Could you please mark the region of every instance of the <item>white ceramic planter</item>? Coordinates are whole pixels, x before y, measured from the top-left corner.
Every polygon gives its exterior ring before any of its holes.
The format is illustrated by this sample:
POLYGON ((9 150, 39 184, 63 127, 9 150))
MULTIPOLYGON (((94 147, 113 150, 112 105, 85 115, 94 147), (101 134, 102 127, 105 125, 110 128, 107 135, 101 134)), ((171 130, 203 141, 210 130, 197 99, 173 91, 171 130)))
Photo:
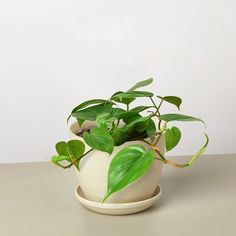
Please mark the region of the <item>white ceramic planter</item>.
MULTIPOLYGON (((149 149, 149 146, 143 142, 139 141, 131 141, 123 144, 114 148, 112 155, 110 155, 104 152, 94 150, 81 160, 80 171, 81 172, 77 172, 79 179, 80 188, 84 197, 89 200, 97 202, 102 202, 106 192, 107 188, 107 181, 108 171, 111 160, 116 154, 119 151, 125 147, 132 144, 140 144, 145 146, 149 149)), ((124 203, 135 202, 145 200, 151 198, 154 194, 159 184, 163 163, 157 160, 154 160, 152 165, 145 175, 141 177, 135 182, 131 184, 125 188, 113 194, 107 199, 106 203, 124 203)), ((80 128, 76 122, 70 128, 70 138, 73 139, 81 140, 83 139, 75 134, 88 128, 95 126, 95 122, 87 122, 80 128)), ((158 143, 158 147, 163 155, 165 148, 164 141, 164 137, 162 137, 158 143)), ((87 145, 86 150, 90 149, 87 145)))

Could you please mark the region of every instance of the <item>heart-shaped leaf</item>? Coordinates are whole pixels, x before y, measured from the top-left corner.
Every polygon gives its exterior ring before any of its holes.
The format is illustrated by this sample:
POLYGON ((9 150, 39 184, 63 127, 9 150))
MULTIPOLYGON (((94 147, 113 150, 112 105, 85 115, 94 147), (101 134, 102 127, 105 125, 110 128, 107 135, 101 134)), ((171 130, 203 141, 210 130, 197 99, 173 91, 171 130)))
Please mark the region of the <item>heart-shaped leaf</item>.
POLYGON ((180 106, 182 102, 182 99, 180 97, 174 96, 164 96, 166 97, 156 96, 159 98, 167 102, 175 105, 180 111, 180 106))
POLYGON ((137 83, 132 87, 127 91, 132 91, 142 87, 144 87, 152 83, 153 81, 153 79, 151 78, 149 79, 148 79, 141 81, 137 83))
MULTIPOLYGON (((68 122, 72 115, 72 113, 74 113, 90 105, 99 104, 107 102, 107 100, 101 99, 91 99, 93 100, 89 100, 84 102, 80 104, 74 108, 73 109, 71 113, 67 119, 67 123, 68 122)), ((78 120, 78 122, 81 126, 84 120, 78 120)))
POLYGON ((77 159, 82 156, 85 150, 85 146, 83 142, 78 140, 71 140, 67 142, 68 145, 70 149, 70 151, 73 157, 73 161, 75 159, 77 159))
POLYGON ((102 128, 97 127, 92 129, 91 129, 90 133, 86 132, 83 133, 83 137, 85 142, 92 148, 98 150, 109 153, 110 154, 112 153, 114 146, 114 141, 112 137, 107 131, 102 128))
POLYGON ((77 111, 73 113, 72 112, 72 116, 80 119, 81 120, 92 120, 90 121, 96 120, 97 116, 102 113, 109 113, 111 112, 113 103, 109 102, 106 102, 101 104, 89 107, 82 110, 77 111))
POLYGON ((55 148, 58 154, 58 156, 53 156, 51 159, 52 162, 62 167, 64 166, 59 163, 59 162, 63 161, 67 161, 71 163, 75 161, 76 161, 75 164, 78 170, 79 170, 79 162, 83 155, 85 150, 85 146, 83 142, 78 140, 71 140, 67 142, 63 141, 57 143, 55 148))
POLYGON ((175 147, 179 142, 181 138, 181 131, 176 127, 174 126, 171 128, 166 129, 165 133, 165 137, 166 151, 169 151, 175 147))
POLYGON ((160 116, 160 119, 166 121, 166 122, 175 121, 199 121, 205 124, 204 121, 198 118, 186 115, 178 114, 170 113, 172 114, 164 114, 160 116))
POLYGON ((141 145, 132 145, 127 147, 126 147, 117 153, 115 157, 112 160, 109 167, 107 192, 104 198, 103 202, 112 194, 126 187, 132 183, 145 174, 145 173, 150 167, 152 163, 155 154, 151 151, 146 151, 145 147, 141 145))
POLYGON ((58 142, 55 147, 57 152, 60 156, 64 156, 68 157, 72 156, 72 154, 68 145, 65 141, 60 141, 62 142, 58 142))

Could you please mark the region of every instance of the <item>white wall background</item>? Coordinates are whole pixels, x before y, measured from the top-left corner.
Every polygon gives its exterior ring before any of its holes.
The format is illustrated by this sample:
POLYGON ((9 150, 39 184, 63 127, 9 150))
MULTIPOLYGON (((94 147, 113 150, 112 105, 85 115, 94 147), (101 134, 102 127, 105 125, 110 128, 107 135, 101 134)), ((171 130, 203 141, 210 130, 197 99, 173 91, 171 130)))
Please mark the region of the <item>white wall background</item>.
MULTIPOLYGON (((137 81, 151 77, 157 78, 156 82, 149 88, 162 95, 180 95, 183 99, 182 113, 200 116, 206 121, 211 141, 207 153, 236 153, 236 128, 235 124, 236 108, 235 80, 236 76, 236 26, 235 1, 225 0, 168 0, 164 1, 154 0, 122 0, 118 1, 102 0, 9 0, 0 2, 0 108, 1 115, 0 130, 0 162, 45 161, 54 153, 54 143, 68 136, 66 118, 72 107, 86 99, 95 98, 108 98, 115 90, 128 88, 137 81)), ((189 154, 196 151, 199 145, 204 141, 201 135, 203 127, 199 124, 185 124, 183 131, 184 137, 180 146, 171 154, 189 154)), ((163 111, 169 111, 170 106, 166 106, 163 111)))

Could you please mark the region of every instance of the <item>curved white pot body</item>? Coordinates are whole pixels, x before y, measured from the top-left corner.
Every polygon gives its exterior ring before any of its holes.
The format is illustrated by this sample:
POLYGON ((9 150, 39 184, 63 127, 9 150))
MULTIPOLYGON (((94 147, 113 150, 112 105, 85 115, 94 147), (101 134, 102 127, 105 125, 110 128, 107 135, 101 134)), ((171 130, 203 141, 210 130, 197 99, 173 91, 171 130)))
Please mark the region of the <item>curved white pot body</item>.
MULTIPOLYGON (((94 201, 98 202, 102 202, 107 190, 107 183, 108 171, 110 163, 115 154, 125 147, 134 144, 139 144, 143 145, 149 150, 149 146, 143 142, 139 141, 131 141, 123 144, 119 146, 114 147, 112 155, 107 154, 107 153, 95 150, 91 152, 81 160, 80 168, 80 172, 77 171, 79 177, 79 181, 80 187, 85 198, 94 201)), ((147 199, 152 197, 159 183, 163 165, 162 161, 154 160, 149 170, 141 177, 135 182, 131 184, 125 188, 117 192, 112 194, 106 201, 106 203, 122 203, 135 202, 147 199)), ((70 131, 70 135, 71 139, 83 140, 82 138, 76 135, 81 129, 76 123, 71 126, 70 131)), ((157 145, 163 155, 165 149, 164 136, 162 136, 157 145)), ((90 127, 95 126, 95 122, 88 122, 82 126, 82 130, 90 128, 90 127)), ((86 150, 90 150, 90 147, 86 146, 86 150)))

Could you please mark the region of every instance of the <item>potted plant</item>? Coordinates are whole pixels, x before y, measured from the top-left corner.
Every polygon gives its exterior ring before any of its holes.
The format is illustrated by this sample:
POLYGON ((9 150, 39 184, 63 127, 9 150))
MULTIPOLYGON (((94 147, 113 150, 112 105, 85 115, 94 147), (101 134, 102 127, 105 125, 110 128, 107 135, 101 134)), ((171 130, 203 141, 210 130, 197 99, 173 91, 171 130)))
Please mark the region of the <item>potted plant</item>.
POLYGON ((74 166, 78 174, 80 186, 79 187, 80 194, 88 201, 100 204, 101 208, 105 204, 124 204, 144 201, 153 197, 158 187, 163 163, 171 165, 178 168, 183 168, 191 165, 205 150, 209 141, 207 134, 205 132, 206 142, 187 163, 180 164, 166 158, 164 154, 168 151, 172 150, 179 142, 181 138, 181 131, 177 126, 168 126, 173 121, 185 122, 192 121, 196 121, 204 123, 201 119, 191 116, 175 113, 165 114, 161 114, 160 110, 163 103, 166 102, 172 104, 179 110, 182 102, 181 98, 174 96, 155 96, 152 92, 146 91, 142 91, 139 89, 152 83, 154 79, 148 79, 137 83, 127 91, 119 91, 115 93, 108 99, 94 99, 83 102, 74 108, 68 118, 68 120, 72 117, 76 118, 76 123, 72 124, 70 131, 71 140, 67 142, 63 141, 56 144, 57 154, 50 159, 53 163, 65 169, 74 166), (131 107, 135 100, 142 98, 149 99, 150 103, 139 106, 131 107), (159 100, 157 104, 155 100, 159 100))

